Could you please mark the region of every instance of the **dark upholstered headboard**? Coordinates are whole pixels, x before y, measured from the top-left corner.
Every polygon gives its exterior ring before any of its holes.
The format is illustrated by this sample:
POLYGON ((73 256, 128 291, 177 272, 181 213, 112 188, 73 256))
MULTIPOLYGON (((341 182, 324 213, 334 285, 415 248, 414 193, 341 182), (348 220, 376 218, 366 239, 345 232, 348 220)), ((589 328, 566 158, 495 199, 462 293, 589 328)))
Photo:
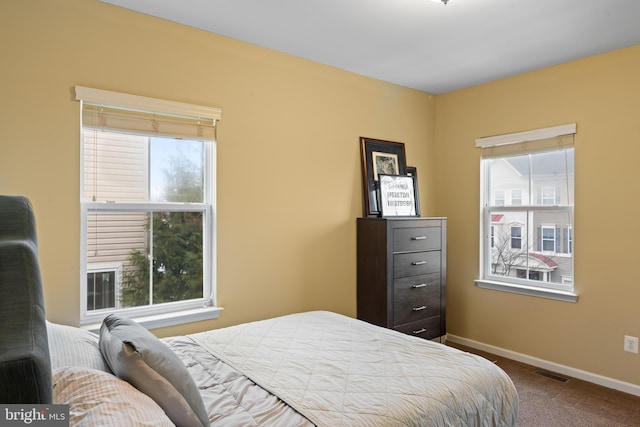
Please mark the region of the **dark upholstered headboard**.
POLYGON ((0 196, 0 403, 6 404, 17 403, 52 403, 51 363, 49 352, 41 277, 39 267, 35 219, 31 205, 26 198, 19 196, 0 196))

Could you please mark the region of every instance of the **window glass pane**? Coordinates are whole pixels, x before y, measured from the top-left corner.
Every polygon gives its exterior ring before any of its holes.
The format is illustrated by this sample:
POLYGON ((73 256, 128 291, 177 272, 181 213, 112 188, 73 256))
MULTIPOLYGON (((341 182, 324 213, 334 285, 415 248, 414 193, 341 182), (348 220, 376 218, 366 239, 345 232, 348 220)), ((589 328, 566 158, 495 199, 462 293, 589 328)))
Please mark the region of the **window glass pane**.
MULTIPOLYGON (((519 205, 521 200, 528 204, 535 205, 542 205, 573 204, 574 149, 565 149, 556 151, 521 155, 511 157, 488 159, 490 171, 490 182, 494 193, 500 191, 502 195, 499 199, 504 202, 504 188, 512 188, 512 205, 519 205), (528 194, 531 188, 533 194, 528 194)), ((497 203, 498 197, 494 196, 495 206, 502 205, 497 203)))
POLYGON ((148 178, 147 174, 148 142, 148 137, 93 130, 83 130, 83 137, 84 168, 83 175, 84 201, 144 201, 148 200, 148 178))
POLYGON ((144 212, 104 212, 88 211, 87 216, 87 227, 86 231, 87 241, 87 270, 99 269, 101 265, 107 264, 114 265, 127 265, 130 253, 145 248, 148 244, 146 225, 148 221, 148 214, 144 212))
POLYGON ((200 141, 179 140, 162 138, 150 138, 150 180, 151 186, 150 197, 152 201, 165 202, 186 202, 199 203, 203 202, 204 164, 204 143, 200 141))
POLYGON ((568 236, 571 229, 569 225, 571 218, 571 213, 565 212, 528 210, 520 212, 496 210, 491 210, 491 216, 493 220, 491 226, 490 269, 491 275, 504 276, 562 284, 571 282, 573 273, 573 263, 571 251, 571 240, 558 238, 558 229, 566 228, 568 236), (542 224, 556 223, 556 226, 547 226, 542 224))
POLYGON ((199 203, 203 202, 204 164, 204 142, 198 141, 161 138, 93 130, 83 130, 84 156, 84 200, 88 201, 155 202, 186 202, 199 203))
MULTIPOLYGON (((122 276, 121 283, 115 283, 115 276, 113 280, 112 290, 105 298, 113 298, 113 307, 118 308, 143 306, 168 302, 189 300, 203 297, 203 222, 204 214, 200 212, 89 212, 87 220, 87 269, 106 263, 121 265, 122 276), (120 299, 115 300, 115 285, 119 290, 120 299)), ((88 294, 94 293, 93 302, 101 298, 98 277, 88 275, 88 294)), ((88 310, 103 308, 97 303, 88 301, 88 310)))
POLYGON ((526 252, 527 242, 526 238, 527 214, 522 212, 491 211, 491 215, 494 221, 492 225, 493 233, 493 245, 490 249, 490 268, 491 274, 501 276, 515 276, 515 267, 523 253, 526 252))
POLYGON ((494 206, 500 206, 505 205, 504 194, 504 190, 496 190, 501 189, 510 188, 512 196, 512 205, 513 203, 513 194, 515 194, 517 200, 519 197, 520 203, 514 203, 519 204, 525 203, 529 204, 528 200, 529 196, 529 160, 528 156, 515 156, 513 157, 489 159, 485 161, 489 163, 490 173, 490 180, 491 186, 494 191, 500 191, 502 196, 500 202, 495 200, 494 206))
MULTIPOLYGON (((87 270, 96 269, 105 264, 120 266, 123 276, 130 276, 140 263, 139 254, 146 254, 149 243, 147 229, 150 215, 145 212, 111 212, 89 211, 87 215, 87 270)), ((114 308, 122 308, 121 301, 114 301, 114 308)), ((122 288, 122 283, 114 283, 114 287, 122 288)), ((88 310, 93 309, 88 304, 88 310)), ((94 310, 100 308, 96 306, 94 310)))
POLYGON ((153 275, 153 300, 155 304, 166 302, 180 301, 199 298, 203 298, 203 214, 199 212, 155 212, 153 216, 153 275))
POLYGON ((560 204, 565 205, 573 203, 573 172, 574 166, 573 149, 567 149, 550 152, 538 153, 530 155, 531 159, 531 167, 532 185, 533 191, 536 196, 535 204, 548 205, 556 205, 560 204))

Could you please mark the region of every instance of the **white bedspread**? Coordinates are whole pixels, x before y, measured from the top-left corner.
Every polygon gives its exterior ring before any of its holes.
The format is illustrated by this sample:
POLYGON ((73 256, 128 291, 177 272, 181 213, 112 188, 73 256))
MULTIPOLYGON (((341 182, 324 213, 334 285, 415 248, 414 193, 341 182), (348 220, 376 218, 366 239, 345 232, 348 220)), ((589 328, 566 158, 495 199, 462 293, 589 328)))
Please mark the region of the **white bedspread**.
POLYGON ((296 314, 189 335, 197 343, 284 401, 318 426, 514 426, 517 418, 518 399, 516 390, 508 376, 499 368, 486 359, 436 343, 379 327, 334 313, 318 311, 296 314))

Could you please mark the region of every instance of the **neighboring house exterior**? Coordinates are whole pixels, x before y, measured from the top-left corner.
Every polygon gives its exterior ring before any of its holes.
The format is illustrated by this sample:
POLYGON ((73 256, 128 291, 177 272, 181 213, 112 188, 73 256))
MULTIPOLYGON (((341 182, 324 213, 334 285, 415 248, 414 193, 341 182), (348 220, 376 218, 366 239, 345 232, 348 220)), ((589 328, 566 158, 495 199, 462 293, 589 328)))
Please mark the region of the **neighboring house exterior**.
POLYGON ((557 283, 568 284, 573 282, 572 271, 573 255, 573 230, 571 220, 571 215, 560 212, 544 212, 544 205, 566 205, 573 200, 573 182, 567 182, 566 176, 573 178, 573 161, 560 164, 561 156, 554 156, 532 164, 527 156, 494 159, 491 169, 491 179, 494 184, 491 202, 493 206, 491 218, 491 269, 493 274, 557 283), (536 204, 539 208, 514 212, 508 207, 536 204), (531 168, 531 182, 529 178, 529 168, 531 168), (504 212, 500 210, 501 205, 505 207, 504 212))
MULTIPOLYGON (((130 253, 135 250, 144 250, 148 245, 146 229, 147 213, 99 212, 88 212, 87 220, 87 310, 96 310, 108 308, 120 308, 120 287, 123 273, 129 266, 130 253)), ((89 200, 106 201, 114 200, 125 201, 139 201, 148 200, 148 180, 147 161, 149 154, 148 145, 148 137, 124 134, 118 134, 116 139, 113 133, 87 130, 84 136, 84 197, 89 200), (99 166, 93 159, 100 158, 99 166)))

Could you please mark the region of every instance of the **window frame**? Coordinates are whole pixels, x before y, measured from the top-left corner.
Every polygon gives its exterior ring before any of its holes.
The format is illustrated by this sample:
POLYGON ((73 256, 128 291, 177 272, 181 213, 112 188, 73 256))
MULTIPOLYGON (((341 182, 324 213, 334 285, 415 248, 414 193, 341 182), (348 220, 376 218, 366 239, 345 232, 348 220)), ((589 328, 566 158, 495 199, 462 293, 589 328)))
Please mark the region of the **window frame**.
MULTIPOLYGON (((480 179, 480 244, 479 277, 474 281, 475 285, 481 288, 552 299, 562 301, 575 303, 578 299, 574 284, 575 278, 567 280, 562 276, 562 283, 540 282, 513 277, 491 275, 491 254, 493 235, 491 231, 493 227, 492 215, 514 212, 527 212, 527 218, 537 212, 546 212, 550 211, 569 215, 574 218, 574 204, 562 205, 554 203, 553 205, 542 205, 542 199, 540 205, 526 205, 505 206, 491 205, 495 199, 491 185, 489 162, 481 156, 480 179)), ((476 147, 492 150, 495 146, 498 150, 507 145, 516 148, 515 144, 520 144, 525 146, 530 143, 535 144, 537 140, 544 140, 569 135, 571 136, 570 148, 574 149, 573 138, 576 132, 576 124, 570 124, 553 127, 492 137, 480 138, 476 140, 476 147)), ((571 251, 571 273, 575 275, 573 250, 571 251)), ((540 151, 553 151, 556 144, 540 151)), ((540 146, 547 147, 548 141, 542 141, 540 146)), ((573 249, 573 238, 570 243, 573 249)), ((547 274, 542 271, 541 276, 547 274)), ((575 231, 572 225, 571 230, 575 231)))
MULTIPOLYGON (((86 201, 84 195, 84 132, 86 128, 80 121, 80 197, 81 221, 80 228, 80 325, 86 329, 97 330, 106 314, 116 313, 132 318, 148 328, 157 328, 210 319, 219 317, 222 308, 217 306, 216 299, 216 234, 216 141, 209 138, 183 138, 203 141, 205 146, 203 203, 153 202, 149 201, 133 202, 103 201, 86 201), (146 212, 202 212, 204 217, 203 226, 203 297, 193 300, 162 303, 149 306, 94 310, 87 311, 87 273, 96 269, 87 267, 87 232, 88 212, 129 212, 133 211, 146 212)), ((216 122, 221 118, 221 110, 214 108, 144 97, 76 86, 76 99, 80 101, 80 109, 82 113, 84 101, 92 105, 103 104, 124 110, 141 111, 179 117, 206 118, 213 121, 214 131, 216 122)), ((160 136, 149 132, 139 133, 149 137, 160 136)))

